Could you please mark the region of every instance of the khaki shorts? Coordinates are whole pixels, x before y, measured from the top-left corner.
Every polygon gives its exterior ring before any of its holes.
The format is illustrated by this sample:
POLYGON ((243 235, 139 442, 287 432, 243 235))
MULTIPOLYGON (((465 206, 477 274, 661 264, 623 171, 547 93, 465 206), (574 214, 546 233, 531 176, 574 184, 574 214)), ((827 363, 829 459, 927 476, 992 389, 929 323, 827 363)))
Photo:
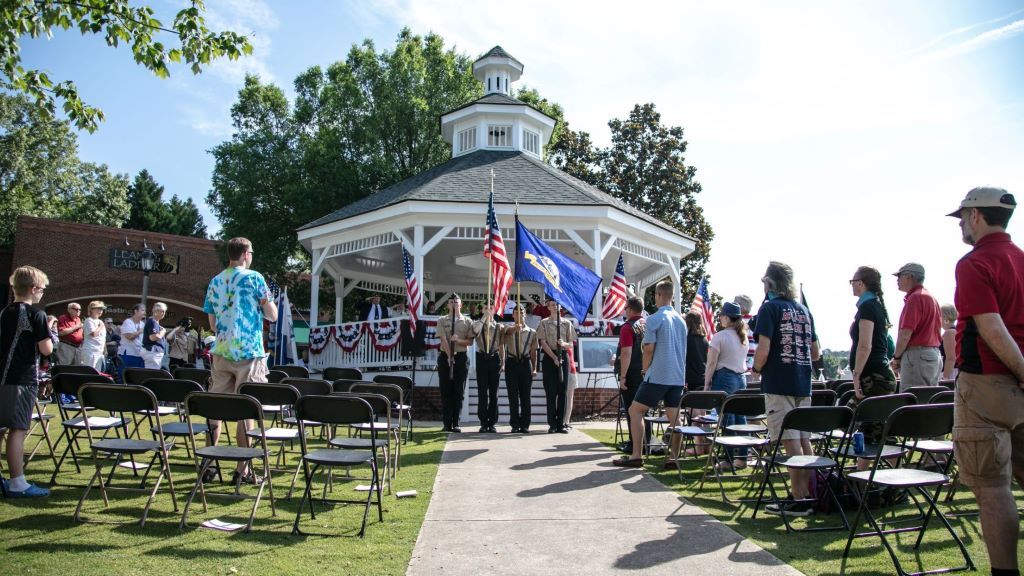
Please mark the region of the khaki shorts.
POLYGON ((243 383, 250 382, 266 383, 268 370, 265 357, 239 361, 231 361, 218 355, 212 355, 212 363, 213 367, 209 383, 209 391, 212 392, 236 394, 243 383))
POLYGON ((954 450, 962 481, 968 486, 977 487, 1010 486, 1012 470, 1024 470, 1024 392, 1018 385, 1016 378, 1008 375, 980 375, 960 372, 957 380, 955 395, 955 414, 953 436, 954 450))
POLYGON ((810 433, 794 430, 788 430, 782 435, 783 420, 789 412, 798 407, 811 405, 811 397, 800 397, 770 394, 766 394, 767 425, 772 443, 781 440, 793 440, 806 439, 810 437, 810 433))

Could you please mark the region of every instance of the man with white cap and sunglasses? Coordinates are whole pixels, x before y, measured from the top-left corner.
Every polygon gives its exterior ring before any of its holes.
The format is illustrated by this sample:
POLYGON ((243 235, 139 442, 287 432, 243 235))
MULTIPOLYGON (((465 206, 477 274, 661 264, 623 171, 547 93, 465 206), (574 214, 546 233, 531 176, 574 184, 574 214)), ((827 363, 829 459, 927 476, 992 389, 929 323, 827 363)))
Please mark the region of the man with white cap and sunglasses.
POLYGON ((978 503, 983 534, 994 576, 1019 574, 1018 555, 1019 517, 1011 486, 1011 478, 1024 486, 1024 302, 1024 251, 1014 244, 1005 230, 1017 204, 1012 194, 1001 188, 979 187, 970 191, 951 216, 959 218, 963 241, 974 248, 956 264, 955 306, 958 311, 956 342, 958 375, 956 392, 953 442, 961 479, 974 493, 978 503))

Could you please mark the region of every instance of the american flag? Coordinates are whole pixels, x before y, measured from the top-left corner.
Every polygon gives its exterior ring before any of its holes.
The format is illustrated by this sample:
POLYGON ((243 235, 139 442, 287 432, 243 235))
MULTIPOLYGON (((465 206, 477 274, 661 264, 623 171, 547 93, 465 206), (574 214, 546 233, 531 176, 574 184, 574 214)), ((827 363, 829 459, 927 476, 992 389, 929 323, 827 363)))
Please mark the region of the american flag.
POLYGON ((421 302, 421 295, 409 254, 403 245, 403 263, 405 280, 407 288, 407 307, 410 318, 410 333, 415 334, 418 312, 421 302))
POLYGON ((714 318, 711 306, 710 297, 707 287, 706 278, 703 278, 700 284, 690 308, 690 312, 695 312, 701 315, 702 321, 705 331, 707 340, 711 340, 712 336, 715 332, 714 318))
POLYGON ((493 189, 489 196, 483 255, 490 260, 490 270, 493 280, 494 310, 504 310, 513 279, 505 247, 493 208, 493 189))
POLYGON ((627 296, 626 287, 626 282, 624 272, 623 257, 620 252, 614 276, 604 303, 602 314, 602 318, 607 319, 611 319, 621 315, 626 305, 627 296))

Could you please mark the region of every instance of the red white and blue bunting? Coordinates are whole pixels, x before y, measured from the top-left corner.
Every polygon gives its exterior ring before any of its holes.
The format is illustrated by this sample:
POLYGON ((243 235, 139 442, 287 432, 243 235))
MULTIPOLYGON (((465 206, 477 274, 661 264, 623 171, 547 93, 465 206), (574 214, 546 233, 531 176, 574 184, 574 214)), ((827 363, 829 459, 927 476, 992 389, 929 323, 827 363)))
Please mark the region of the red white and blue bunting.
POLYGON ((431 349, 435 350, 440 349, 440 339, 437 333, 437 320, 425 320, 425 330, 424 345, 425 349, 431 349))
POLYGON ((311 353, 316 354, 322 353, 326 348, 335 331, 334 326, 326 326, 312 329, 309 336, 309 348, 311 353))
POLYGON ((371 342, 375 349, 380 352, 385 352, 390 350, 397 346, 401 337, 400 324, 396 321, 390 322, 381 322, 365 325, 367 330, 370 334, 371 342))
POLYGON ((335 329, 335 341, 344 352, 353 352, 357 346, 362 334, 363 324, 344 324, 335 329))

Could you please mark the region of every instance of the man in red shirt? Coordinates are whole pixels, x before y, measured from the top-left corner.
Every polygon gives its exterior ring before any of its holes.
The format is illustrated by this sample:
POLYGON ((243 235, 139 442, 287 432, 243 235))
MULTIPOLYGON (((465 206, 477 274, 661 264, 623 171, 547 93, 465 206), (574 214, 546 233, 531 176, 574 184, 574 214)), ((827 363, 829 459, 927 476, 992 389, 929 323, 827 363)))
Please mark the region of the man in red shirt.
POLYGON ((62 315, 58 319, 57 327, 59 340, 57 351, 57 363, 64 365, 77 365, 82 363, 81 348, 84 338, 83 324, 81 318, 81 308, 80 304, 73 302, 68 304, 67 313, 62 315))
POLYGON ((1011 477, 1024 486, 1024 302, 1024 252, 1012 242, 1005 230, 1016 206, 1014 196, 999 188, 975 188, 969 192, 956 211, 948 215, 960 218, 963 241, 975 247, 956 264, 955 306, 958 311, 956 342, 958 375, 955 401, 954 448, 961 479, 975 494, 979 507, 982 530, 994 576, 1019 574, 1017 553, 1019 526, 1017 507, 1011 489, 1011 477))
POLYGON ((906 293, 898 327, 898 335, 891 367, 900 375, 900 392, 916 386, 937 386, 942 368, 942 359, 939 350, 941 343, 941 312, 939 303, 923 286, 925 271, 922 265, 915 263, 907 263, 895 274, 899 290, 906 293))
MULTIPOLYGON (((627 300, 626 309, 627 320, 621 327, 619 334, 618 352, 616 362, 622 406, 626 412, 627 424, 627 429, 632 430, 629 424, 629 408, 643 377, 641 373, 642 367, 642 343, 644 331, 643 308, 643 301, 636 297, 632 297, 627 300)), ((627 443, 621 447, 624 452, 632 453, 632 436, 627 443)))

